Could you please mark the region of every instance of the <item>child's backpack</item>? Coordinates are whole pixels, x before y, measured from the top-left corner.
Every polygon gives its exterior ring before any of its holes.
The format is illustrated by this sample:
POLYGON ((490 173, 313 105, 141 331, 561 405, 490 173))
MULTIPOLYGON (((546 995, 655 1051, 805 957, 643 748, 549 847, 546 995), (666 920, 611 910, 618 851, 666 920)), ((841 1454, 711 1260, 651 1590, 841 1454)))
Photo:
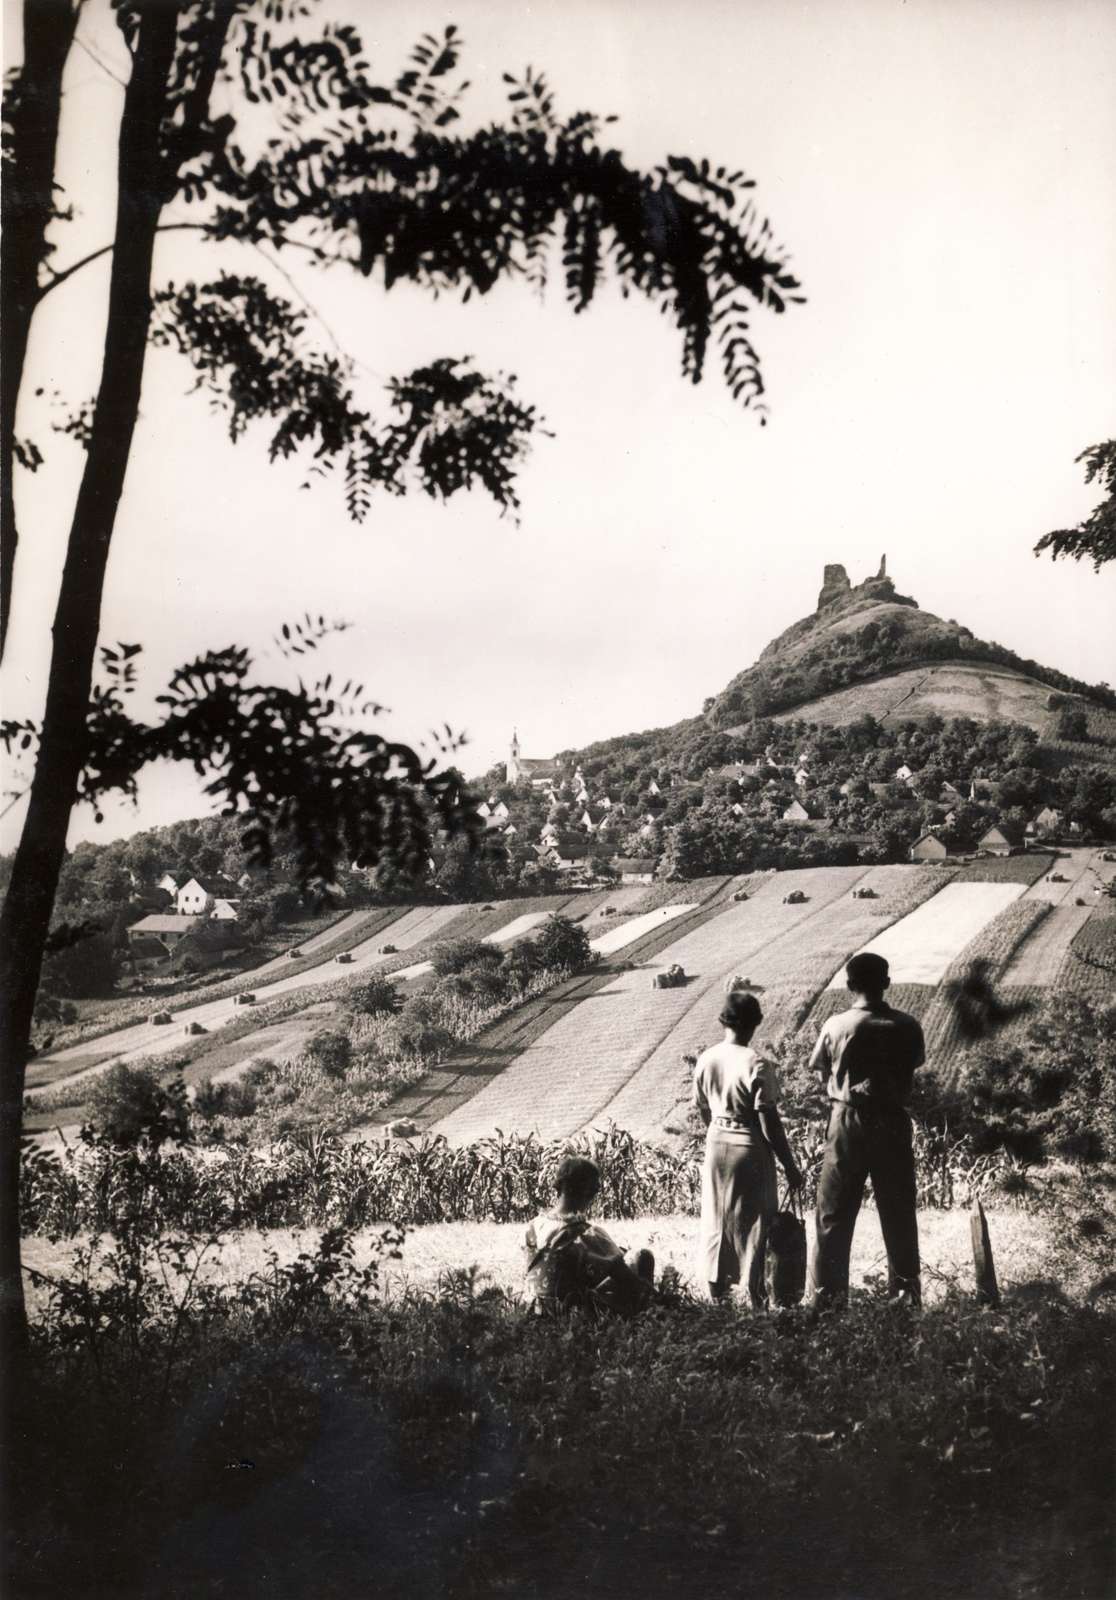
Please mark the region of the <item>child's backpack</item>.
POLYGON ((544 1305, 563 1307, 587 1303, 592 1289, 588 1264, 588 1255, 581 1238, 588 1225, 584 1218, 572 1217, 534 1254, 527 1267, 525 1283, 526 1299, 537 1307, 544 1305))

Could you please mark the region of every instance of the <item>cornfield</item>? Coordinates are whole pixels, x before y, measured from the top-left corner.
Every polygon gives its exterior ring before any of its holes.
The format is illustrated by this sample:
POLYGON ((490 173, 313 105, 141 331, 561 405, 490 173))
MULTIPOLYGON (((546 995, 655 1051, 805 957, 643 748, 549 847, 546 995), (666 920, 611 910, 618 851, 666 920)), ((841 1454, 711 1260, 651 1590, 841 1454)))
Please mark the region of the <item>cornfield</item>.
MULTIPOLYGON (((155 1226, 201 1234, 249 1228, 390 1224, 415 1226, 461 1220, 524 1221, 554 1202, 554 1172, 568 1154, 586 1155, 599 1164, 602 1182, 597 1208, 604 1219, 624 1219, 645 1215, 698 1214, 702 1174, 696 1152, 674 1153, 642 1143, 623 1130, 612 1127, 546 1143, 534 1137, 498 1134, 465 1147, 451 1147, 442 1136, 425 1135, 414 1144, 400 1139, 348 1144, 332 1134, 294 1134, 267 1151, 231 1145, 216 1149, 118 1149, 93 1136, 66 1146, 59 1158, 29 1144, 23 1155, 21 1210, 25 1232, 64 1237, 82 1233, 113 1234, 129 1219, 142 1214, 155 1226)), ((990 1184, 1003 1161, 972 1156, 965 1142, 915 1124, 920 1206, 944 1207, 990 1184)), ((790 1124, 790 1136, 808 1176, 807 1201, 815 1184, 824 1140, 824 1120, 814 1117, 790 1124)))

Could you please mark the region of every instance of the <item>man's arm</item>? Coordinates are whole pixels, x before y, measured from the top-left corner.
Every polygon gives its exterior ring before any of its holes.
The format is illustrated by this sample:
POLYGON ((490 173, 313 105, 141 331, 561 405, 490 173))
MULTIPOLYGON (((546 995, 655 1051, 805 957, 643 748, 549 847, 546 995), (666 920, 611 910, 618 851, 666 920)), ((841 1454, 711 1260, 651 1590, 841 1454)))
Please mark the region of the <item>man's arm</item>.
POLYGON ((828 1078, 832 1069, 832 1063, 827 1026, 823 1025, 822 1030, 816 1042, 810 1058, 809 1069, 819 1075, 824 1080, 828 1078))

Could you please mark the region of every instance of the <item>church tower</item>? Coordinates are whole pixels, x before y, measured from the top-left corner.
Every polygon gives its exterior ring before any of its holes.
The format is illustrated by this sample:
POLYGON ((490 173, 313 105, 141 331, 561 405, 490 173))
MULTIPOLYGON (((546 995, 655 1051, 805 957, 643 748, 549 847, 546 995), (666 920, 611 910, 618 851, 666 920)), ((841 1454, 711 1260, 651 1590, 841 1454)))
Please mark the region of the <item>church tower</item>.
POLYGON ((520 773, 519 763, 520 747, 516 730, 513 730, 513 735, 509 750, 509 754, 506 766, 506 782, 513 785, 518 784, 520 773))

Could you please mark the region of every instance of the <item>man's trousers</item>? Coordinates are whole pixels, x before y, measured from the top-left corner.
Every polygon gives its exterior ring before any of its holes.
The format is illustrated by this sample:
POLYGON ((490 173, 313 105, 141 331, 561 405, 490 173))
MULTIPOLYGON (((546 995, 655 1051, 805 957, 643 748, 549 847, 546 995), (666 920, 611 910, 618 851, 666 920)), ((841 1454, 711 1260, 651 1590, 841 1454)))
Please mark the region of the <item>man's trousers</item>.
POLYGON ((901 1106, 861 1102, 833 1103, 817 1196, 816 1238, 810 1264, 809 1299, 842 1300, 847 1297, 852 1238, 867 1179, 871 1178, 888 1260, 891 1292, 905 1291, 916 1304, 920 1299, 920 1265, 917 1222, 915 1171, 910 1117, 901 1106))

